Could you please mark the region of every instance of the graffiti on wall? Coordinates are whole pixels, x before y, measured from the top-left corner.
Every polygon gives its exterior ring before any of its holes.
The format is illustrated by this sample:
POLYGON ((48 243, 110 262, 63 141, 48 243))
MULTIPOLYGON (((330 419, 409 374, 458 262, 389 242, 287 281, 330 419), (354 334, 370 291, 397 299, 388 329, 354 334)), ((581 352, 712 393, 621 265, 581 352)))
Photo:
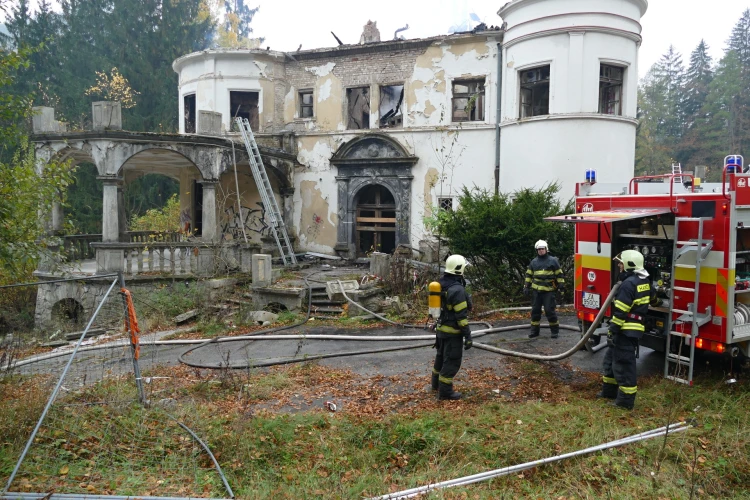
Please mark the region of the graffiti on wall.
POLYGON ((224 223, 222 227, 222 233, 232 235, 234 239, 243 238, 243 227, 245 233, 252 232, 257 233, 263 236, 267 235, 270 230, 270 226, 266 223, 265 218, 266 211, 262 202, 255 202, 260 208, 254 209, 244 206, 240 206, 240 212, 237 212, 233 205, 224 209, 224 223))
POLYGON ((312 216, 312 223, 308 225, 306 232, 309 241, 313 241, 319 236, 321 227, 323 222, 323 218, 314 213, 312 216))

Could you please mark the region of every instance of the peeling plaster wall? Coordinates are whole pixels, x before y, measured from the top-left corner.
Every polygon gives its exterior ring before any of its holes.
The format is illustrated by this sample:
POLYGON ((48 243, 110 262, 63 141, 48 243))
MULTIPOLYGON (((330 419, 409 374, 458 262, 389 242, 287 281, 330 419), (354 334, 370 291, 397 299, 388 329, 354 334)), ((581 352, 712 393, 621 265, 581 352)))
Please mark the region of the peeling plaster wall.
MULTIPOLYGON (((275 56, 245 51, 209 51, 200 55, 188 56, 181 60, 178 72, 180 76, 179 93, 180 116, 184 117, 184 95, 196 93, 196 115, 200 109, 222 113, 223 130, 230 130, 233 110, 230 110, 230 91, 259 92, 258 109, 261 132, 270 132, 276 130, 281 122, 280 109, 277 118, 277 100, 282 105, 276 95, 283 90, 276 88, 284 76, 283 64, 275 56)), ((184 133, 184 118, 180 122, 180 133, 184 133)))
MULTIPOLYGON (((216 191, 216 201, 218 209, 218 219, 219 229, 225 240, 243 239, 242 228, 243 224, 249 242, 261 244, 261 237, 270 235, 269 223, 256 185, 249 171, 249 166, 245 163, 238 165, 238 181, 242 211, 242 215, 238 217, 237 201, 234 172, 228 172, 222 175, 216 191)), ((274 192, 279 193, 278 185, 273 177, 269 176, 274 192)), ((283 204, 281 199, 277 194, 276 200, 279 207, 283 212, 283 204)))
POLYGON ((440 197, 452 197, 455 201, 465 186, 469 189, 478 188, 494 191, 494 129, 490 127, 454 131, 449 133, 438 131, 426 131, 414 134, 404 134, 399 141, 421 159, 412 169, 414 176, 412 188, 412 214, 410 236, 413 247, 418 248, 418 242, 429 236, 424 226, 424 218, 432 215, 440 197))
POLYGON ((316 179, 301 180, 295 198, 295 204, 298 200, 300 207, 300 218, 297 226, 300 246, 310 251, 331 253, 336 242, 338 218, 335 208, 334 198, 337 191, 328 189, 316 179))
MULTIPOLYGON (((457 197, 463 187, 494 190, 498 44, 504 36, 502 32, 484 32, 388 46, 332 49, 296 54, 293 61, 255 52, 246 55, 248 61, 240 67, 218 63, 213 70, 208 57, 187 58, 180 73, 180 96, 195 87, 199 91, 198 108, 222 112, 229 88, 260 91, 261 125, 266 132, 295 131, 298 163, 293 172, 292 222, 297 226, 298 249, 332 253, 337 243, 338 206, 337 171, 329 162, 343 143, 367 133, 386 133, 420 160, 411 168, 410 237, 413 248, 425 237, 423 218, 430 215, 439 197, 457 197), (479 78, 485 81, 484 122, 452 123, 452 82, 479 78), (404 84, 403 127, 378 130, 379 85, 404 84), (346 88, 370 87, 370 130, 347 130, 346 88), (299 92, 304 89, 313 89, 313 118, 299 119, 299 92)), ((509 27, 504 39, 500 190, 506 192, 559 180, 563 184, 565 200, 584 168, 598 168, 605 178, 610 175, 630 177, 633 168, 637 71, 637 44, 622 31, 639 29, 642 0, 522 0, 506 4, 509 27), (541 64, 552 64, 550 116, 518 121, 518 69, 541 64), (627 66, 623 118, 598 115, 598 65, 604 61, 627 66), (566 22, 578 30, 573 37, 563 26, 566 22), (591 32, 586 29, 602 25, 607 29, 591 32)))
POLYGON ((465 41, 458 43, 434 45, 417 58, 412 75, 405 88, 406 126, 437 126, 450 124, 452 116, 452 82, 459 79, 476 78, 485 78, 485 100, 484 104, 485 122, 494 122, 494 114, 496 93, 497 39, 465 41))

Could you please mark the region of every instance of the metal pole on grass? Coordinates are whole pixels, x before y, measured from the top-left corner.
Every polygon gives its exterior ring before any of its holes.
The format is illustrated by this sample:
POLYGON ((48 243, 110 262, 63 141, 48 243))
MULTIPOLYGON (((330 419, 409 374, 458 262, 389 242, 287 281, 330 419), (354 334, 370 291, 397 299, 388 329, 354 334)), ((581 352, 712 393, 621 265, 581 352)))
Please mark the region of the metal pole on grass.
POLYGON ((7 494, 13 481, 41 426, 52 404, 56 398, 60 390, 63 381, 81 344, 102 307, 118 280, 114 280, 95 311, 88 323, 71 354, 70 358, 63 371, 29 439, 13 471, 10 476, 2 494, 7 494))
POLYGON ((138 392, 138 396, 140 401, 143 406, 147 405, 137 354, 137 346, 132 340, 136 333, 132 331, 135 326, 131 322, 127 298, 124 292, 126 288, 123 272, 118 272, 118 278, 122 292, 121 294, 123 299, 126 326, 131 339, 130 345, 133 362, 135 380, 138 392))

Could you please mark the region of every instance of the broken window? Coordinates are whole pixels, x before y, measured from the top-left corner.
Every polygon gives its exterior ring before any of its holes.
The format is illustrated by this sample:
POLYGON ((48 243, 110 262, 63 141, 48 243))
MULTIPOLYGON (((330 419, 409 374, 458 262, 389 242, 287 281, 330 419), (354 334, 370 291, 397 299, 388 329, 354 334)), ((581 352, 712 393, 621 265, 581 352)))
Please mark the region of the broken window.
POLYGON ((440 197, 442 198, 438 198, 438 205, 440 210, 443 211, 452 211, 453 209, 453 198, 451 197, 440 197))
POLYGON ((485 82, 483 78, 482 80, 476 80, 454 81, 453 86, 452 109, 452 122, 475 121, 484 121, 484 108, 485 82))
POLYGON ((380 87, 379 124, 380 128, 401 127, 403 123, 402 107, 404 94, 404 84, 399 85, 389 85, 380 87))
POLYGON ((236 130, 235 118, 240 117, 248 120, 252 130, 257 132, 259 128, 259 114, 258 112, 259 92, 230 91, 230 113, 232 126, 232 130, 236 130))
POLYGON ((522 118, 545 115, 549 115, 550 74, 550 65, 520 71, 520 117, 522 118))
POLYGON ((359 87, 357 88, 351 88, 347 89, 348 120, 347 125, 347 129, 369 129, 370 104, 369 87, 359 87))
POLYGON ((622 115, 622 97, 624 68, 605 64, 600 64, 599 91, 599 112, 603 114, 616 115, 622 115))
POLYGON ((184 133, 196 133, 196 94, 190 94, 183 97, 184 113, 184 133))
POLYGON ((300 90, 299 93, 299 118, 313 118, 313 90, 300 90))

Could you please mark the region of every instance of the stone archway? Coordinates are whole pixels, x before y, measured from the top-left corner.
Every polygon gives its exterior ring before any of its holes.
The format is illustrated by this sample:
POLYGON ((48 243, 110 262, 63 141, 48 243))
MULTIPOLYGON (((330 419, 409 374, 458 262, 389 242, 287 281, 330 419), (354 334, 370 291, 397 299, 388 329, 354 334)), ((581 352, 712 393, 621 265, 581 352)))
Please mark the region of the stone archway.
MULTIPOLYGON (((350 258, 355 258, 361 251, 358 247, 358 239, 361 235, 357 228, 370 228, 384 227, 392 222, 383 220, 378 221, 372 219, 393 219, 393 237, 392 244, 394 249, 400 244, 409 244, 410 240, 409 232, 410 222, 412 167, 418 160, 417 156, 410 155, 402 145, 390 137, 378 134, 368 134, 358 137, 341 146, 329 163, 339 168, 336 178, 338 187, 338 223, 336 251, 350 258), (392 217, 360 215, 358 222, 357 208, 361 195, 367 196, 374 190, 382 194, 384 188, 392 197, 393 203, 387 203, 387 210, 376 205, 370 208, 390 213, 393 206, 392 217), (362 224, 375 224, 371 226, 362 224)), ((383 233, 387 231, 374 229, 373 233, 383 233)))

